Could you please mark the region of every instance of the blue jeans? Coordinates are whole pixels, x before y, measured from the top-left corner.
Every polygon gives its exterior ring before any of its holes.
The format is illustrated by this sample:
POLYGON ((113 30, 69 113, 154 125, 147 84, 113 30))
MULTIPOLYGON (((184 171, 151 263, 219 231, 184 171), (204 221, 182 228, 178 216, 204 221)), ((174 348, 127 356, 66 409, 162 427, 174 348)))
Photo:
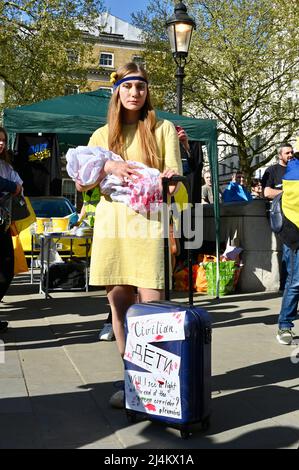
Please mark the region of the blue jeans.
POLYGON ((283 296, 282 301, 281 309, 278 321, 279 327, 281 329, 289 329, 294 327, 294 321, 297 315, 298 304, 299 298, 299 250, 294 251, 285 245, 283 245, 283 260, 285 263, 287 270, 287 277, 283 296))

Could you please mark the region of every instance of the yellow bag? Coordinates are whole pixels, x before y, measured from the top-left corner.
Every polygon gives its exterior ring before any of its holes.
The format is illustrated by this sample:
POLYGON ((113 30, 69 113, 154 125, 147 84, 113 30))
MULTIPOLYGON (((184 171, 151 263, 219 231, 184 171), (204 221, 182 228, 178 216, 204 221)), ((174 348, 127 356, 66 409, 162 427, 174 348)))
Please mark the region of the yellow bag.
POLYGON ((27 217, 18 221, 15 221, 15 223, 18 233, 19 233, 27 228, 33 223, 36 221, 36 216, 29 199, 28 197, 25 197, 26 202, 30 215, 27 217))
POLYGON ((14 274, 25 273, 23 272, 28 272, 28 268, 27 263, 19 236, 18 234, 13 236, 12 237, 13 244, 14 250, 14 274))

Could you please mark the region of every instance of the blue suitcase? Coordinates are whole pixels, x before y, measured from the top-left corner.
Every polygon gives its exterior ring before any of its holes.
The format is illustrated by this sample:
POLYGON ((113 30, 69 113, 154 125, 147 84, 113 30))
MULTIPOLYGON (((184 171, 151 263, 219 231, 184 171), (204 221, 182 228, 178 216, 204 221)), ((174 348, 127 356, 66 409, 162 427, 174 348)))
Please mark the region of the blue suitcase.
MULTIPOLYGON (((211 318, 205 310, 193 306, 192 281, 192 255, 188 252, 189 276, 189 304, 185 304, 169 301, 169 265, 168 240, 165 239, 165 301, 134 304, 128 309, 125 322, 126 348, 124 359, 125 367, 125 388, 126 412, 129 422, 134 422, 140 417, 164 423, 164 425, 179 429, 182 438, 186 438, 197 428, 207 429, 209 425, 211 410, 211 318)), ((163 194, 166 198, 169 179, 163 178, 163 194)), ((184 177, 175 177, 175 180, 186 181, 184 177)))

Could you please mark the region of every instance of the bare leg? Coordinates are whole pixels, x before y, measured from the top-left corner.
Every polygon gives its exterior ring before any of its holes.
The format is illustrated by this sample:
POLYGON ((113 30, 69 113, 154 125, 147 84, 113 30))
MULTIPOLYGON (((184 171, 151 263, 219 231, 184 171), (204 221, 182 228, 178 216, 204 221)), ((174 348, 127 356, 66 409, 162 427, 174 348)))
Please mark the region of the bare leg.
POLYGON ((107 294, 112 313, 112 321, 113 329, 119 351, 122 357, 124 356, 125 346, 124 324, 125 316, 127 310, 131 305, 135 303, 135 295, 133 286, 125 285, 119 286, 106 286, 107 294))
POLYGON ((139 300, 140 302, 144 302, 157 301, 164 300, 165 296, 164 295, 164 290, 153 289, 143 288, 138 288, 139 300))
MULTIPOLYGON (((119 351, 122 357, 124 356, 125 348, 124 322, 127 309, 138 300, 133 286, 124 285, 122 286, 106 286, 107 293, 112 312, 112 321, 113 329, 116 339, 119 351)), ((138 290, 139 302, 145 302, 161 300, 164 298, 164 291, 151 289, 140 288, 138 290)), ((120 390, 113 394, 110 400, 110 405, 115 408, 124 408, 124 390, 120 390)))

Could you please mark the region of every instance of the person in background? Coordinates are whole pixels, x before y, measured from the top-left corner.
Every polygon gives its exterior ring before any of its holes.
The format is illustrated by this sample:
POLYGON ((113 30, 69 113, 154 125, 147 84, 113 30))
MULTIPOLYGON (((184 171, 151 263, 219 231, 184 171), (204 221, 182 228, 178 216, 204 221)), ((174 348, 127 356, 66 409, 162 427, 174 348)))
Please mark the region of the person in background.
MULTIPOLYGON (((292 160, 294 151, 292 145, 286 142, 284 142, 279 145, 278 150, 278 163, 274 164, 267 168, 262 178, 262 185, 264 193, 264 197, 272 201, 276 196, 282 192, 282 181, 286 171, 288 162, 292 160)), ((280 268, 280 290, 283 291, 284 289, 287 276, 287 266, 286 268, 284 256, 281 261, 280 268)))
POLYGON ((246 187, 246 181, 243 173, 239 171, 235 172, 234 172, 231 177, 231 181, 240 185, 243 187, 246 187))
POLYGON ((214 200, 213 195, 212 185, 212 181, 211 174, 209 170, 206 170, 203 176, 205 183, 202 187, 202 203, 205 204, 213 204, 214 200))
POLYGON ((180 144, 180 149, 183 171, 183 175, 186 175, 185 176, 189 174, 193 171, 193 166, 194 166, 188 137, 186 131, 180 126, 176 125, 175 128, 176 129, 180 144))
POLYGON ((81 225, 82 222, 85 222, 89 227, 94 228, 94 222, 96 207, 99 201, 101 196, 99 186, 88 191, 82 193, 83 203, 79 216, 79 219, 76 225, 81 225))
POLYGON ((261 199, 264 197, 263 194, 263 190, 262 183, 261 179, 258 179, 254 178, 253 180, 252 178, 251 189, 251 194, 253 199, 261 199))
POLYGON ((241 172, 240 179, 240 180, 239 184, 244 187, 248 186, 246 185, 246 181, 244 176, 241 172))
POLYGON ((278 163, 272 165, 266 169, 262 178, 262 185, 264 192, 264 196, 268 199, 273 200, 275 196, 276 196, 282 192, 282 182, 286 169, 288 163, 293 157, 293 153, 294 153, 292 145, 288 143, 282 143, 278 148, 278 163))
POLYGON ((283 244, 283 259, 286 268, 287 274, 278 321, 278 330, 276 338, 279 343, 285 345, 291 345, 295 336, 293 329, 295 320, 298 316, 299 286, 299 154, 295 154, 295 158, 288 163, 286 171, 283 180, 282 210, 284 215, 284 219, 282 228, 278 235, 283 244))
POLYGON ((223 202, 248 202, 252 201, 252 196, 248 191, 245 186, 245 178, 242 172, 236 172, 232 174, 231 181, 225 189, 223 193, 223 202))
MULTIPOLYGON (((125 351, 124 321, 127 310, 135 301, 137 288, 140 302, 158 301, 164 299, 164 275, 163 248, 164 244, 161 220, 153 220, 119 202, 114 202, 107 196, 103 195, 96 209, 94 233, 91 258, 90 281, 91 285, 106 286, 107 293, 112 312, 112 322, 118 348, 122 358, 125 351), (132 227, 136 228, 133 233, 128 230, 132 227), (125 229, 127 236, 122 236, 125 229), (145 239, 143 234, 148 234, 145 239)), ((150 167, 159 169, 162 177, 170 178, 176 174, 181 174, 182 170, 178 137, 174 125, 166 120, 158 121, 151 103, 147 75, 145 69, 138 64, 132 62, 121 67, 110 76, 114 83, 113 91, 108 112, 108 124, 94 132, 89 142, 89 146, 100 146, 121 156, 123 161, 108 160, 104 165, 101 176, 95 186, 108 174, 116 175, 121 181, 128 180, 133 181, 139 177, 138 165, 128 161, 139 161, 150 167)), ((124 390, 119 390, 110 398, 110 403, 113 407, 124 408, 124 390)), ((176 185, 169 185, 169 197, 176 191, 176 185)), ((83 192, 92 188, 81 186, 77 184, 77 188, 83 192)))
MULTIPOLYGON (((4 226, 0 224, 0 300, 1 302, 10 285, 14 275, 14 253, 11 233, 9 228, 5 230, 4 226)), ((7 135, 6 130, 2 127, 0 127, 0 199, 6 193, 10 193, 13 195, 17 195, 21 193, 22 189, 21 180, 16 172, 11 167, 6 146, 7 142, 7 135)), ((8 322, 4 321, 0 321, 0 332, 5 332, 8 327, 8 322)))

